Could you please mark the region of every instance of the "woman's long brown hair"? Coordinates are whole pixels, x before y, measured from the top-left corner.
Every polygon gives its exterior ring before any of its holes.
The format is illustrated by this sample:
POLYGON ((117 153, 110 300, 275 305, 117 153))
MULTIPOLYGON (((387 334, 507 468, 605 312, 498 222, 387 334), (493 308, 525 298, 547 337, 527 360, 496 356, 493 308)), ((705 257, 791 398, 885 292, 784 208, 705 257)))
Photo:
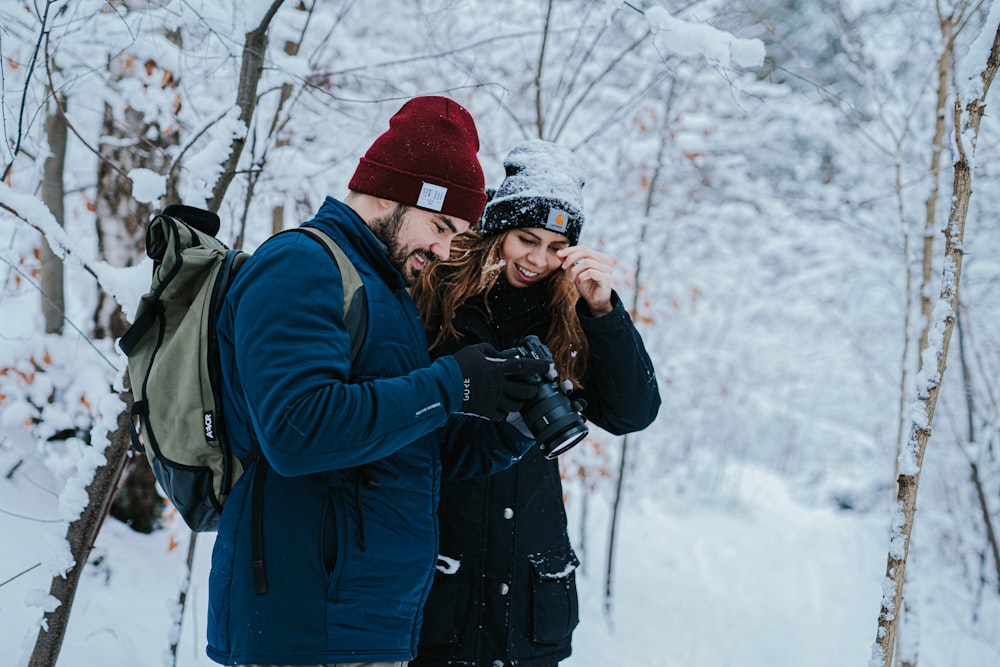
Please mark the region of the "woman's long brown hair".
MULTIPOLYGON (((460 305, 479 294, 489 292, 497 282, 503 266, 500 253, 503 242, 509 232, 487 236, 471 231, 455 238, 449 259, 433 262, 422 270, 410 293, 420 312, 432 352, 450 338, 460 339, 460 334, 454 329, 453 316, 460 305)), ((589 348, 575 309, 579 294, 564 270, 558 270, 547 279, 550 316, 549 330, 543 340, 552 352, 556 367, 562 379, 568 379, 579 388, 586 369, 589 348)))

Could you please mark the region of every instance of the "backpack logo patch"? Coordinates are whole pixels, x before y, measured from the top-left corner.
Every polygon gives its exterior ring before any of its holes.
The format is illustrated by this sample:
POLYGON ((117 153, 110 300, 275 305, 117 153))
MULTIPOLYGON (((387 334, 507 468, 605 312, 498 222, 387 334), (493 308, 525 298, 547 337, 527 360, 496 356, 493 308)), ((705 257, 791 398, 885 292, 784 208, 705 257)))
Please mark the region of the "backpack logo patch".
POLYGON ((212 411, 204 412, 204 434, 207 442, 212 443, 216 442, 214 413, 212 411))

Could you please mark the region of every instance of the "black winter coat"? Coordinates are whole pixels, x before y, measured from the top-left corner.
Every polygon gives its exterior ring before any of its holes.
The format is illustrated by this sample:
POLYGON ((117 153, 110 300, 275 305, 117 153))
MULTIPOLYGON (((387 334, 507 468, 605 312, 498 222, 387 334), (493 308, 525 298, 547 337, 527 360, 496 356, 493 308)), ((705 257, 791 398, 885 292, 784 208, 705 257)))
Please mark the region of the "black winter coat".
MULTIPOLYGON (((494 476, 443 484, 438 512, 441 530, 440 553, 434 584, 426 604, 417 660, 410 667, 461 665, 489 667, 554 665, 571 654, 571 634, 579 620, 575 573, 579 562, 570 544, 558 460, 547 460, 536 446, 515 466, 494 476)), ((640 337, 616 293, 611 314, 592 318, 583 301, 577 307, 590 350, 588 368, 581 394, 587 403, 586 419, 616 435, 645 429, 657 415, 660 399, 653 368, 640 337)), ((525 289, 514 289, 501 280, 490 295, 495 322, 489 322, 482 302, 465 303, 455 315, 456 328, 465 335, 453 347, 487 340, 499 349, 510 347, 530 332, 544 339, 549 317, 544 285, 525 289)))

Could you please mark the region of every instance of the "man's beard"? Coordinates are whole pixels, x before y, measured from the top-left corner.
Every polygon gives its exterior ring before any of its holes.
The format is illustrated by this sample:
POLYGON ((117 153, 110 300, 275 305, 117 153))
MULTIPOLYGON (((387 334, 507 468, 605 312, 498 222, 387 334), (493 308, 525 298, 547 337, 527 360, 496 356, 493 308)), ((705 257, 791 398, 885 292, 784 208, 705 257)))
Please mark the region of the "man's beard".
MULTIPOLYGON (((369 227, 378 239, 386 246, 388 259, 393 266, 402 274, 405 284, 409 287, 416 282, 417 272, 407 268, 406 264, 408 260, 416 251, 412 248, 403 246, 399 239, 400 232, 405 222, 404 217, 409 207, 403 204, 397 204, 396 208, 382 217, 372 219, 369 223, 369 227)), ((429 252, 424 252, 424 256, 429 256, 429 252)))

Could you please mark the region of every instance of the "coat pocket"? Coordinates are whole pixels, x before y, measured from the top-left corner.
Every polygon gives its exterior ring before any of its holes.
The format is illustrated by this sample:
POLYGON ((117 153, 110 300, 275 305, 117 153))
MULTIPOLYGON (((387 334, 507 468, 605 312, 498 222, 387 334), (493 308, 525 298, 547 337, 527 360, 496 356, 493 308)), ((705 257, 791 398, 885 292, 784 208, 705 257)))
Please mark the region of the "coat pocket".
POLYGON ((567 639, 579 622, 578 599, 575 580, 575 571, 579 564, 579 560, 571 547, 567 546, 562 549, 530 555, 533 617, 532 622, 532 640, 537 643, 559 643, 567 639))

